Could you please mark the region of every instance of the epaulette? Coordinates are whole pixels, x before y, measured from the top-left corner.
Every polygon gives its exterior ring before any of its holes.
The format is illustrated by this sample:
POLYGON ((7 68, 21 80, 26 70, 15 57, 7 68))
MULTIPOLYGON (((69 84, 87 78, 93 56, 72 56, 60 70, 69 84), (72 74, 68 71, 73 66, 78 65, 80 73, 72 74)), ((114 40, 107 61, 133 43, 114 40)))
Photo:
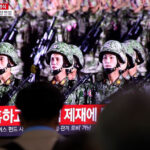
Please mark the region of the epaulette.
POLYGON ((66 81, 66 79, 63 79, 60 83, 60 85, 64 85, 66 81))
POLYGON ((116 82, 117 85, 120 85, 121 84, 121 80, 119 78, 116 82))
POLYGON ((5 85, 10 85, 12 81, 10 78, 5 82, 5 85))

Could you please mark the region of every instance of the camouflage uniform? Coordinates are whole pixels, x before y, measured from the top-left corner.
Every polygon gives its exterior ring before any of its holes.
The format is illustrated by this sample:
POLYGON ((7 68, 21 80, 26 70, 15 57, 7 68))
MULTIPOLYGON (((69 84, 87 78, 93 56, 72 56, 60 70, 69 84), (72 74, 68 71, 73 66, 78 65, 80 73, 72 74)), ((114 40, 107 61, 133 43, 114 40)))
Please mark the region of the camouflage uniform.
MULTIPOLYGON (((130 67, 134 67, 135 62, 136 63, 140 64, 141 62, 143 65, 144 61, 143 63, 144 59, 145 61, 144 56, 145 58, 144 54, 144 50, 142 46, 137 41, 133 40, 127 40, 129 41, 124 41, 126 42, 122 44, 124 48, 125 52, 126 50, 127 57, 128 57, 130 61, 129 64, 132 66, 130 67), (142 59, 137 59, 136 55, 139 56, 137 57, 142 59), (135 53, 136 51, 137 53, 137 54, 135 53)), ((130 80, 128 81, 128 85, 131 87, 137 88, 137 90, 149 89, 149 84, 145 83, 149 81, 141 75, 141 71, 140 73, 137 69, 137 71, 133 77, 130 77, 130 80)), ((138 64, 137 68, 139 66, 138 64)))
MULTIPOLYGON (((5 55, 9 57, 11 59, 14 64, 13 68, 14 67, 17 66, 20 62, 21 61, 18 56, 14 47, 12 47, 14 46, 6 42, 1 42, 0 45, 0 55, 5 55)), ((2 83, 4 84, 0 83, 0 96, 2 99, 3 95, 4 95, 11 89, 13 88, 11 87, 18 86, 19 82, 19 80, 15 78, 13 74, 12 74, 10 78, 4 83, 2 83)), ((16 93, 9 102, 8 105, 14 105, 15 103, 16 93)))
MULTIPOLYGON (((50 57, 52 53, 58 53, 62 55, 67 60, 69 64, 68 68, 65 69, 71 69, 73 66, 74 61, 73 60, 73 55, 72 55, 70 47, 66 43, 62 42, 56 42, 54 43, 53 43, 49 50, 47 52, 46 57, 46 61, 49 66, 50 61, 50 57)), ((67 76, 65 80, 64 78, 64 82, 63 80, 61 84, 61 82, 59 83, 58 84, 55 80, 55 78, 54 76, 51 82, 51 83, 55 85, 56 84, 60 85, 59 84, 64 86, 65 82, 69 81, 68 80, 67 78, 68 78, 67 76)), ((67 83, 66 86, 68 85, 67 83)))
MULTIPOLYGON (((47 57, 47 63, 49 63, 49 59, 51 54, 54 53, 59 53, 63 55, 68 61, 70 65, 66 70, 71 71, 72 68, 74 64, 74 62, 72 50, 70 46, 63 42, 57 42, 52 45, 47 53, 46 59, 47 57)), ((71 93, 67 99, 64 104, 82 104, 84 103, 83 100, 84 97, 83 92, 85 89, 81 86, 79 86, 76 90, 71 93)), ((69 80, 67 76, 62 81, 58 83, 55 79, 55 77, 53 77, 52 81, 51 79, 51 83, 57 87, 62 93, 64 93, 66 92, 76 84, 78 80, 77 81, 77 77, 75 80, 69 80)), ((73 54, 76 55, 77 58, 81 58, 77 60, 81 61, 80 62, 81 67, 80 65, 81 68, 83 64, 83 58, 81 54, 83 53, 76 54, 79 52, 75 51, 77 52, 73 54)), ((72 48, 75 49, 77 49, 77 47, 72 48)))
MULTIPOLYGON (((93 103, 92 96, 92 91, 93 85, 89 80, 87 81, 83 84, 82 84, 79 86, 77 88, 74 92, 75 94, 68 97, 68 100, 67 98, 66 104, 91 104, 93 103), (72 97, 75 96, 74 98, 72 97)), ((83 68, 84 62, 83 55, 81 51, 77 46, 73 45, 71 45, 71 47, 72 53, 75 58, 74 57, 75 62, 75 66, 78 70, 78 71, 83 68)), ((70 81, 69 83, 73 86, 76 85, 79 80, 80 80, 78 76, 75 78, 77 79, 71 80, 70 81)))
POLYGON ((122 40, 124 36, 125 36, 129 29, 128 30, 129 18, 130 18, 129 15, 131 13, 129 9, 130 8, 125 7, 124 9, 124 7, 120 9, 118 13, 118 20, 120 24, 121 28, 120 29, 120 37, 122 40))
MULTIPOLYGON (((111 84, 110 83, 109 79, 107 77, 102 80, 101 81, 96 83, 95 86, 95 99, 96 103, 101 104, 101 103, 105 103, 105 101, 104 100, 116 92, 124 85, 125 81, 121 75, 120 75, 116 81, 111 84)), ((100 62, 102 62, 102 58, 105 53, 110 53, 116 55, 117 59, 122 63, 126 62, 125 61, 125 55, 123 51, 122 52, 122 47, 120 43, 117 41, 111 40, 107 42, 106 42, 102 48, 100 52, 99 59, 100 57, 100 62)))

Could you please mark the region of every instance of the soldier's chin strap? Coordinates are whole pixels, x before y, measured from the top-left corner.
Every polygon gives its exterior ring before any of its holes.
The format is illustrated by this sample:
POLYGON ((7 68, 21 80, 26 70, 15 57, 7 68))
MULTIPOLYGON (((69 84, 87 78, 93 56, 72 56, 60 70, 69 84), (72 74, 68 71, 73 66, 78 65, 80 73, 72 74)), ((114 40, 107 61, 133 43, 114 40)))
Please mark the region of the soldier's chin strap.
POLYGON ((119 73, 122 74, 128 69, 124 69, 126 70, 119 70, 119 73))
POLYGON ((0 75, 4 74, 7 68, 7 67, 3 69, 0 69, 0 75))
POLYGON ((116 67, 112 68, 107 68, 105 69, 104 67, 104 73, 109 74, 115 71, 116 69, 116 68, 120 67, 120 63, 119 65, 118 61, 116 67))
POLYGON ((53 74, 54 76, 58 74, 62 71, 63 67, 65 69, 67 74, 71 73, 74 65, 74 62, 73 65, 72 65, 69 67, 64 67, 66 66, 59 68, 61 69, 54 70, 50 72, 52 72, 52 76, 53 74))
POLYGON ((72 72, 72 71, 74 68, 74 61, 73 64, 69 67, 64 67, 66 71, 67 75, 72 72))
POLYGON ((116 66, 115 68, 107 68, 105 69, 104 67, 104 72, 107 74, 109 74, 115 71, 116 70, 116 66))
POLYGON ((62 69, 61 67, 60 69, 54 70, 52 71, 52 75, 54 75, 54 76, 60 73, 62 69))
POLYGON ((0 75, 4 74, 6 72, 7 68, 10 68, 11 66, 9 62, 7 65, 8 66, 2 69, 0 69, 0 75))

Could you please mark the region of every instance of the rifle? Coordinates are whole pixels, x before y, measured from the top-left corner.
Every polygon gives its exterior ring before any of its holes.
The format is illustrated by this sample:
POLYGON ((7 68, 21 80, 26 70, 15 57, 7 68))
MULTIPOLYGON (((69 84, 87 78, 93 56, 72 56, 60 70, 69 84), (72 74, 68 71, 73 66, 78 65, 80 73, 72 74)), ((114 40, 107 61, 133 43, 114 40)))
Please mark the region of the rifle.
POLYGON ((56 31, 55 27, 54 29, 53 27, 56 20, 56 17, 54 16, 52 21, 51 24, 47 30, 44 34, 42 38, 40 39, 42 40, 37 40, 37 46, 34 47, 33 50, 32 54, 29 56, 32 57, 34 56, 33 62, 34 61, 33 65, 36 66, 38 65, 41 70, 42 66, 41 61, 38 60, 40 60, 42 56, 44 56, 47 51, 51 45, 52 44, 51 40, 52 41, 55 35, 56 31))
POLYGON ((128 32, 124 38, 122 38, 122 41, 125 41, 129 39, 136 38, 137 40, 138 34, 141 28, 140 24, 143 19, 144 15, 144 13, 142 13, 142 14, 133 25, 128 32))
POLYGON ((102 31, 102 29, 100 27, 101 24, 104 19, 104 16, 102 16, 91 29, 86 36, 81 45, 80 48, 84 54, 90 52, 93 47, 93 46, 96 41, 96 40, 102 31))
POLYGON ((10 99, 17 93, 26 86, 27 83, 30 83, 35 81, 36 72, 36 68, 41 64, 41 57, 44 56, 52 43, 52 40, 54 37, 56 30, 54 29, 53 28, 56 18, 57 17, 53 17, 53 19, 51 23, 51 24, 47 30, 44 34, 40 41, 40 43, 39 43, 37 51, 34 56, 34 62, 31 68, 31 72, 29 76, 22 80, 18 86, 13 86, 6 94, 5 93, 1 99, 0 97, 0 106, 5 105, 7 105, 10 99))
POLYGON ((93 74, 90 74, 86 76, 79 80, 74 86, 69 89, 64 93, 65 99, 66 101, 67 99, 71 93, 73 93, 79 86, 87 81, 92 75, 93 74))
POLYGON ((21 18, 25 15, 25 11, 21 11, 23 12, 16 18, 11 26, 7 32, 6 32, 1 40, 1 42, 7 42, 12 43, 14 40, 18 32, 16 28, 15 28, 17 24, 20 19, 21 18))

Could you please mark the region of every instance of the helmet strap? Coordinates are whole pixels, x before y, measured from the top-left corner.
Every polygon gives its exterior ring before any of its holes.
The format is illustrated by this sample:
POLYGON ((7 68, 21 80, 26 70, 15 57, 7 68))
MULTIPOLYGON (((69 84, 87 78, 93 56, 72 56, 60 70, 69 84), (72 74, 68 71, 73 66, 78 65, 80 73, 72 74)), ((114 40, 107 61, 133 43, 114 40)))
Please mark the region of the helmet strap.
POLYGON ((0 69, 0 75, 4 74, 6 71, 7 67, 6 67, 2 69, 0 69))
POLYGON ((61 72, 62 68, 55 70, 50 72, 52 72, 53 73, 51 74, 55 76, 61 72))
POLYGON ((104 67, 104 72, 107 74, 109 74, 115 71, 116 69, 116 68, 120 67, 120 65, 118 61, 117 60, 117 64, 116 67, 112 68, 107 68, 105 69, 104 67))
POLYGON ((12 67, 10 63, 11 62, 8 62, 7 67, 10 68, 12 67))
POLYGON ((128 67, 127 67, 123 70, 119 70, 119 73, 122 74, 128 70, 128 67))
POLYGON ((115 68, 108 68, 104 69, 104 72, 107 74, 109 74, 115 71, 116 70, 116 66, 115 68))
POLYGON ((11 68, 12 67, 10 63, 9 63, 6 65, 8 66, 2 69, 0 69, 0 75, 4 74, 5 73, 7 68, 11 68))

